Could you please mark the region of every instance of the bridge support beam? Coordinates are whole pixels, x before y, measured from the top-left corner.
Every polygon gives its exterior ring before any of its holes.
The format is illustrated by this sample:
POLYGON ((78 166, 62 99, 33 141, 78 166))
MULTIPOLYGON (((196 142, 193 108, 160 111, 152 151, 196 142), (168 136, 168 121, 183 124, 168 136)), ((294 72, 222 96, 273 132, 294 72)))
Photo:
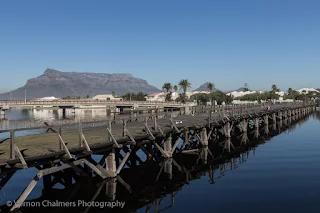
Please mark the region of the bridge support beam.
POLYGON ((231 134, 232 126, 231 127, 230 122, 227 122, 224 126, 224 133, 226 138, 231 138, 231 134))
POLYGON ((265 115, 264 118, 264 130, 266 135, 270 134, 269 133, 269 115, 265 115))
POLYGON ((203 128, 200 134, 200 138, 201 140, 200 141, 203 147, 204 146, 208 146, 208 137, 206 128, 203 128))
POLYGON ((110 154, 109 152, 109 155, 105 158, 106 168, 107 173, 109 177, 116 177, 117 168, 116 167, 115 151, 114 148, 110 154))

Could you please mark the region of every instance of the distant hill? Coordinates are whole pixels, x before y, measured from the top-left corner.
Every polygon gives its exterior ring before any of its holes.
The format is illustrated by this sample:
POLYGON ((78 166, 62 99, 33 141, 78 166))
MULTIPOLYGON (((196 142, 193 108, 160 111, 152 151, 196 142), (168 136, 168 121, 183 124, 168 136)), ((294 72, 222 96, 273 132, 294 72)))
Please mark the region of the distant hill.
MULTIPOLYGON (((198 88, 192 91, 210 91, 207 87, 207 84, 209 83, 205 83, 198 88)), ((214 91, 214 92, 218 90, 218 89, 215 88, 211 91, 214 91)))
MULTIPOLYGON (((246 88, 242 87, 238 88, 240 89, 228 91, 225 93, 238 92, 245 92, 246 90, 246 88)), ((250 89, 249 91, 251 91, 250 89)))
MULTIPOLYGON (((122 95, 128 92, 135 92, 152 93, 161 91, 155 87, 148 84, 148 82, 142 79, 133 77, 131 74, 119 74, 97 73, 64 72, 59 71, 52 69, 46 69, 44 73, 41 76, 34 78, 28 80, 25 86, 24 86, 12 91, 12 99, 24 99, 25 87, 27 90, 27 97, 28 99, 52 96, 56 97, 75 96, 83 97, 87 95, 92 96, 94 89, 94 94, 110 94, 113 90, 118 95, 122 95)), ((9 93, 2 93, 0 96, 1 100, 9 99, 10 95, 9 93)))

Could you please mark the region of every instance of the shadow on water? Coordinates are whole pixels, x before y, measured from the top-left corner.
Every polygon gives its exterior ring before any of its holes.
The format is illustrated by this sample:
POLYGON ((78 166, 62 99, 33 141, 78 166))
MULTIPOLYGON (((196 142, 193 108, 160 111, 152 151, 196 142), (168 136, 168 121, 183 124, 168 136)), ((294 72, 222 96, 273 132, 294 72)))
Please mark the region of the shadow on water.
MULTIPOLYGON (((106 206, 108 212, 148 212, 152 209, 156 212, 164 211, 169 208, 175 205, 175 198, 179 193, 183 193, 182 188, 200 179, 204 176, 209 177, 209 184, 214 184, 225 176, 228 171, 237 169, 248 160, 249 156, 254 155, 257 147, 274 137, 284 132, 293 132, 297 126, 303 124, 311 117, 320 120, 320 113, 315 113, 309 116, 295 120, 285 120, 261 129, 248 128, 247 134, 238 134, 230 139, 220 138, 219 140, 212 137, 209 141, 208 147, 202 147, 197 145, 196 140, 187 147, 190 152, 181 153, 176 153, 173 158, 166 159, 160 158, 156 160, 148 158, 141 152, 133 152, 125 166, 118 177, 104 180, 97 176, 92 177, 84 175, 80 175, 71 169, 56 173, 43 179, 42 186, 41 196, 32 200, 27 200, 38 202, 40 206, 32 207, 21 207, 18 212, 34 212, 36 207, 37 212, 105 212, 106 209, 86 205, 77 203, 81 201, 91 202, 89 201, 99 202, 114 201, 125 202, 124 208, 109 208, 106 206), (42 206, 45 204, 53 206, 58 205, 67 205, 57 203, 58 201, 69 202, 69 205, 75 205, 76 208, 59 207, 53 208, 49 208, 42 206), (161 205, 164 199, 167 199, 165 206, 161 205)), ((2 178, 1 183, 2 188, 14 173, 2 178)), ((1 212, 6 212, 10 209, 4 204, 8 201, 3 199, 2 203, 1 212)), ((97 155, 95 158, 99 159, 102 157, 97 155)), ((184 144, 181 139, 180 144, 184 144)), ((116 154, 121 156, 121 152, 116 154)))

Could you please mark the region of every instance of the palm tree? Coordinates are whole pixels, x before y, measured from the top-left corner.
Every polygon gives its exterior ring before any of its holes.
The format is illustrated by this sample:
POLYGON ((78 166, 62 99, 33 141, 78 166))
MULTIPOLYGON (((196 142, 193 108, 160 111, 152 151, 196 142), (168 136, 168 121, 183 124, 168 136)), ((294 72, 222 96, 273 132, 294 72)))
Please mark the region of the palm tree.
POLYGON ((215 84, 211 82, 209 82, 207 83, 207 87, 212 93, 212 91, 215 86, 215 84))
POLYGON ((275 92, 273 93, 278 92, 280 91, 275 84, 273 85, 272 86, 272 92, 275 92))
POLYGON ((176 93, 178 90, 178 86, 176 84, 173 88, 176 93))
POLYGON ((183 92, 182 101, 184 104, 186 100, 186 93, 189 88, 191 88, 191 83, 186 79, 184 79, 180 81, 178 85, 179 85, 181 91, 182 88, 183 92))
POLYGON ((247 91, 249 91, 249 88, 247 83, 245 83, 244 88, 245 93, 247 91))
POLYGON ((171 83, 164 83, 164 86, 163 84, 162 89, 166 92, 171 92, 169 91, 173 88, 172 87, 171 83))
POLYGON ((171 97, 172 95, 171 91, 172 87, 171 83, 167 82, 168 83, 164 83, 163 87, 161 88, 167 93, 166 96, 165 100, 167 101, 171 101, 171 97))
POLYGON ((207 82, 207 87, 211 92, 212 97, 211 98, 211 108, 213 104, 213 95, 212 91, 215 87, 215 84, 211 82, 207 82))

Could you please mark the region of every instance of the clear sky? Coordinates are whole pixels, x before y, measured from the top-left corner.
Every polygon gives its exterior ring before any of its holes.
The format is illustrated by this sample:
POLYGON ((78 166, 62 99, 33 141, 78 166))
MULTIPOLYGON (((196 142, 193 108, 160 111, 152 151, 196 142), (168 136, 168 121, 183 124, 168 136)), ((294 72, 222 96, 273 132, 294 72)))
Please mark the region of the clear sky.
POLYGON ((121 73, 129 73, 146 80, 151 84, 160 88, 165 81, 175 84, 181 79, 185 78, 190 80, 194 88, 208 81, 214 82, 217 88, 225 90, 237 89, 247 81, 251 89, 269 89, 273 83, 284 90, 291 86, 295 89, 303 87, 320 87, 320 0, 192 0, 103 0, 99 1, 67 0, 44 1, 40 0, 29 0, 25 1, 0 1, 0 91, 10 90, 24 85, 27 79, 41 75, 47 67, 63 71, 121 73))

